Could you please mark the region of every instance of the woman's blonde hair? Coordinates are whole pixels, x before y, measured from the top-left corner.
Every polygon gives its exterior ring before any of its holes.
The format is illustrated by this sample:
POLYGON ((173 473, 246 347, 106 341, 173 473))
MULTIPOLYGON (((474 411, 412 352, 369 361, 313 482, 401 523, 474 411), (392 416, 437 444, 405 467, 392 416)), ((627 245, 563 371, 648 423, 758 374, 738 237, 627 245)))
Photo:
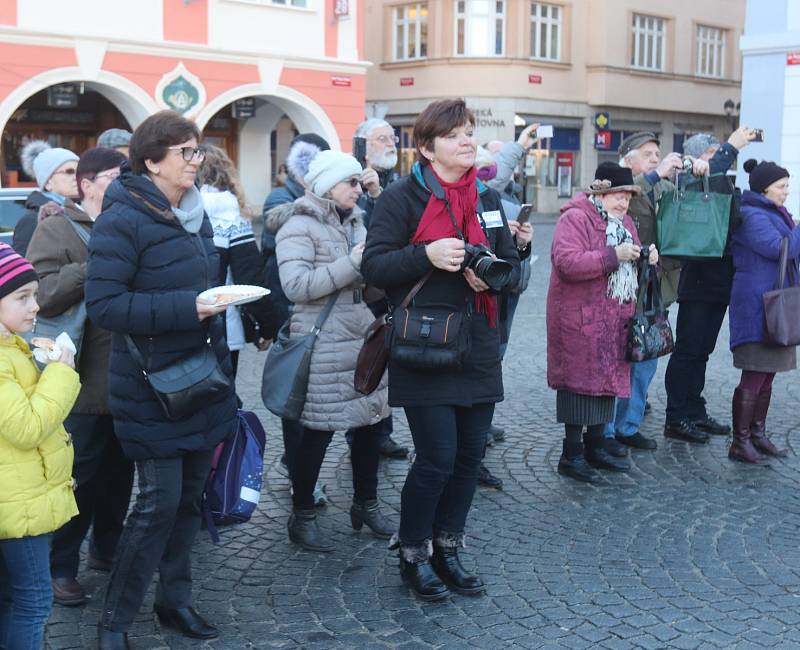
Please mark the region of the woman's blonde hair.
POLYGON ((250 211, 245 201, 243 192, 235 166, 224 150, 213 145, 204 143, 200 145, 200 149, 205 153, 205 158, 198 172, 198 180, 201 186, 206 185, 222 191, 230 191, 237 199, 243 216, 250 218, 250 211))

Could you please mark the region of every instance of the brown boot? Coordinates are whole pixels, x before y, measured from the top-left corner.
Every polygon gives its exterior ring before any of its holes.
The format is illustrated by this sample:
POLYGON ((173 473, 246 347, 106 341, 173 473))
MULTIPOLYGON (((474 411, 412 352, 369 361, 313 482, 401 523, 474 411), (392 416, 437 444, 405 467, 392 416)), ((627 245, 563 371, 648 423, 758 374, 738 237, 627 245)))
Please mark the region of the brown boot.
POLYGON ((753 445, 758 451, 768 456, 785 457, 788 455, 788 451, 784 449, 778 449, 766 434, 765 422, 769 407, 771 398, 771 388, 760 392, 757 397, 756 402, 753 419, 750 430, 751 438, 753 445))
POLYGON ((729 459, 754 464, 765 464, 768 458, 761 454, 753 445, 751 439, 750 428, 756 404, 757 394, 737 387, 734 392, 732 403, 733 427, 733 441, 729 449, 729 459))

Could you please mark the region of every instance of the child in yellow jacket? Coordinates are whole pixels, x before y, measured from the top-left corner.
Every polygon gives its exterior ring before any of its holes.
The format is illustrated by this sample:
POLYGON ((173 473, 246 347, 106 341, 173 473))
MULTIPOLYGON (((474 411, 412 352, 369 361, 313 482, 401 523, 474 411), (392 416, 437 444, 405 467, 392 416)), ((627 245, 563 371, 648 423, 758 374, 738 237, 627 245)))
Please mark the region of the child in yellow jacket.
POLYGON ((38 278, 31 264, 7 245, 0 243, 0 647, 9 650, 39 650, 43 644, 44 627, 52 607, 52 596, 49 563, 50 534, 78 513, 73 494, 72 472, 73 452, 70 438, 62 425, 78 395, 80 384, 72 353, 64 351, 58 361, 48 364, 41 374, 33 361, 29 346, 16 333, 31 331, 39 308, 36 301, 38 278))

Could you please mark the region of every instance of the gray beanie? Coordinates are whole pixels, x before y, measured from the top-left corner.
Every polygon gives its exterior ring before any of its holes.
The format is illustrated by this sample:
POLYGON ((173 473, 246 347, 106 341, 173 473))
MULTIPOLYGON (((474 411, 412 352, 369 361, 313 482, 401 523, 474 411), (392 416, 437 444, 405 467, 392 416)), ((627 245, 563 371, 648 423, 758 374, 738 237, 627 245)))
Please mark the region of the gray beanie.
POLYGON ((113 148, 129 146, 132 135, 129 131, 118 128, 112 128, 106 130, 98 137, 96 146, 98 147, 113 148))
POLYGON ((305 185, 316 195, 322 197, 336 184, 350 177, 360 175, 362 171, 362 167, 354 157, 345 153, 330 150, 319 152, 310 163, 308 172, 304 178, 305 185))
POLYGON ((720 142, 714 135, 706 133, 701 133, 692 136, 685 141, 683 145, 683 153, 692 157, 697 158, 704 154, 710 147, 720 147, 720 142))
POLYGON ((30 176, 35 177, 38 187, 43 190, 55 171, 66 162, 78 161, 79 157, 71 151, 63 148, 53 148, 46 142, 42 140, 35 140, 24 146, 20 154, 23 170, 30 176))

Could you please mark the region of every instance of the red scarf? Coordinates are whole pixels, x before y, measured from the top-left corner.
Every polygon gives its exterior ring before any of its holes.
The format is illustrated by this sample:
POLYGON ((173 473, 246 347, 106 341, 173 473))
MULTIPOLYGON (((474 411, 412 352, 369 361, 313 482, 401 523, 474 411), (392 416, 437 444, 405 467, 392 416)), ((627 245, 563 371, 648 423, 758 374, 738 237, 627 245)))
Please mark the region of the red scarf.
MULTIPOLYGON (((441 179, 431 165, 430 169, 443 188, 456 222, 463 233, 468 243, 488 245, 488 240, 477 218, 478 191, 476 182, 477 170, 473 167, 456 182, 449 183, 441 179)), ((438 200, 432 192, 411 243, 429 243, 443 238, 458 237, 458 233, 451 220, 445 201, 438 200)), ((497 312, 497 304, 495 298, 486 291, 475 293, 475 307, 477 312, 485 314, 491 328, 496 328, 497 312)))

